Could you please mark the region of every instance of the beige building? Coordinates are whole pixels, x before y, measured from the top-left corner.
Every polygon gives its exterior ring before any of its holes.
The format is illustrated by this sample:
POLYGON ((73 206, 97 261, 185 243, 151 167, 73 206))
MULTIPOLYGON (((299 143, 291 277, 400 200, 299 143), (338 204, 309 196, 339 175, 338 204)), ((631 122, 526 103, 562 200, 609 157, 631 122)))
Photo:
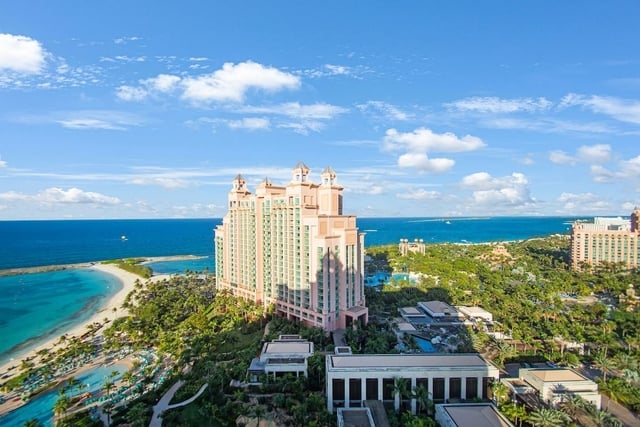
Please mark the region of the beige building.
POLYGON ((555 407, 561 402, 567 400, 569 396, 579 396, 596 406, 599 410, 601 406, 601 397, 598 391, 598 385, 584 376, 571 369, 563 368, 546 369, 542 368, 519 369, 519 379, 532 388, 545 403, 555 407))
POLYGON ((589 267, 596 267, 604 263, 612 263, 619 264, 628 269, 638 268, 640 256, 638 242, 640 231, 640 208, 635 208, 629 221, 620 217, 614 218, 595 217, 592 222, 578 221, 573 224, 571 232, 571 262, 573 270, 582 270, 589 267))
POLYGON ((273 304, 278 314, 329 331, 350 326, 355 320, 366 324, 368 317, 364 294, 364 234, 358 232, 355 216, 342 215, 343 188, 337 182, 337 175, 330 166, 322 172, 320 184, 314 183, 309 178, 310 169, 302 162, 293 169, 291 182, 285 186, 275 186, 267 178, 257 187, 254 195, 249 191, 245 180, 240 174, 235 178, 228 199, 228 212, 215 231, 215 259, 217 288, 228 290, 237 296, 268 306, 273 304))

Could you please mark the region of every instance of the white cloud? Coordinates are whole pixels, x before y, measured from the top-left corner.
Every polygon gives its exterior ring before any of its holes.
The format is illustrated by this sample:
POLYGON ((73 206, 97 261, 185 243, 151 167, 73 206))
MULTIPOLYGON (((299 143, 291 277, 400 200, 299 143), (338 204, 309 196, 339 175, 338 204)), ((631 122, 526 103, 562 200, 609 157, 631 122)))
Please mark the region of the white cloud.
POLYGON ((114 39, 114 43, 117 44, 125 44, 129 42, 134 41, 142 40, 142 38, 137 36, 131 36, 129 37, 122 37, 114 39))
POLYGON ((564 192, 558 197, 557 201, 563 204, 561 212, 564 212, 574 214, 577 212, 583 212, 606 211, 610 209, 610 205, 608 202, 601 200, 602 196, 592 193, 578 193, 580 194, 564 192))
POLYGON ((7 34, 0 34, 0 70, 5 69, 19 73, 34 74, 40 73, 45 64, 46 52, 38 41, 26 36, 7 34))
POLYGON ((412 132, 400 133, 395 129, 387 129, 382 148, 388 151, 398 151, 405 152, 398 157, 398 166, 415 168, 422 172, 442 173, 451 169, 455 165, 455 160, 444 158, 429 158, 428 152, 459 152, 475 150, 485 146, 481 139, 470 135, 459 138, 452 133, 437 134, 426 128, 419 128, 412 132))
POLYGON ((365 114, 369 114, 376 118, 381 118, 391 120, 405 121, 410 119, 413 115, 402 111, 393 105, 380 101, 369 101, 365 103, 357 105, 357 108, 365 114))
POLYGON ((461 111, 473 111, 483 113, 510 113, 522 111, 531 112, 548 110, 553 103, 542 97, 537 99, 529 98, 503 99, 496 97, 471 97, 445 104, 446 107, 461 111))
POLYGON ((28 195, 11 191, 0 194, 0 200, 9 201, 26 201, 49 204, 82 204, 105 205, 116 205, 122 203, 118 198, 94 192, 87 192, 77 188, 70 188, 67 190, 55 187, 51 187, 40 192, 35 195, 28 195))
POLYGON ((125 130, 126 128, 103 120, 87 118, 76 118, 78 119, 58 120, 57 122, 66 128, 71 129, 93 129, 116 130, 125 130))
POLYGON ((174 90, 179 82, 180 82, 181 78, 177 76, 164 74, 160 74, 153 78, 146 79, 141 81, 141 83, 151 90, 165 93, 174 90))
POLYGON ((242 102, 247 91, 251 89, 259 89, 269 91, 276 91, 284 89, 296 89, 301 85, 299 77, 281 71, 275 68, 249 61, 237 64, 225 63, 221 69, 209 74, 193 78, 185 78, 183 82, 184 92, 182 97, 193 102, 229 101, 234 102, 242 102))
POLYGON ((590 146, 583 146, 579 147, 577 154, 579 159, 586 162, 593 163, 603 163, 609 161, 611 157, 611 146, 607 144, 598 144, 590 146))
POLYGON ((149 93, 146 89, 124 85, 116 88, 116 96, 120 99, 126 101, 138 101, 142 100, 147 97, 149 93))
POLYGON ((400 155, 398 159, 398 167, 406 167, 415 168, 422 172, 437 173, 443 173, 448 171, 455 165, 455 161, 447 158, 441 158, 429 159, 426 153, 417 153, 411 152, 400 155))
POLYGON ((437 199, 441 197, 441 193, 437 191, 430 191, 423 189, 418 189, 416 190, 396 194, 396 198, 397 197, 401 199, 418 200, 430 200, 437 199))
POLYGON ((628 160, 621 161, 620 164, 621 169, 621 173, 623 177, 636 177, 640 176, 640 155, 635 157, 628 160))
POLYGON ((508 205, 512 206, 526 204, 533 201, 529 194, 528 181, 525 175, 521 173, 514 173, 509 176, 501 177, 493 177, 489 174, 485 172, 478 172, 464 177, 461 182, 461 187, 472 190, 472 198, 475 203, 486 206, 497 205, 508 205))
POLYGON ((560 150, 554 150, 549 153, 549 160, 554 163, 560 164, 573 165, 576 163, 576 159, 565 152, 560 150))
POLYGON ((227 125, 232 129, 264 130, 269 129, 270 125, 270 120, 263 118, 252 117, 254 118, 245 118, 238 120, 233 120, 227 121, 227 125))
POLYGON ((151 186, 159 186, 163 188, 170 189, 186 188, 192 186, 193 184, 186 180, 182 179, 166 177, 148 177, 140 176, 127 181, 128 183, 136 185, 151 186))
POLYGON ((305 120, 298 122, 293 122, 283 123, 276 126, 280 128, 290 129, 299 134, 306 135, 310 132, 318 132, 324 128, 324 124, 322 122, 310 120, 305 120))
POLYGON ((87 111, 64 112, 55 114, 56 118, 52 119, 52 121, 59 124, 68 129, 77 129, 81 130, 88 129, 121 130, 125 130, 131 126, 137 126, 141 124, 141 120, 132 115, 115 111, 101 110, 85 110, 87 111))
POLYGON ((0 168, 4 168, 7 167, 7 162, 2 160, 1 158, 0 161, 0 168))
POLYGON ((391 129, 387 130, 384 140, 384 148, 390 150, 405 149, 409 151, 420 152, 460 152, 477 150, 485 146, 484 142, 480 138, 469 135, 459 138, 455 134, 448 132, 441 134, 436 134, 432 130, 425 128, 418 128, 412 132, 400 133, 395 129, 391 129))
POLYGON ((324 103, 318 103, 305 105, 297 102, 292 102, 269 106, 243 106, 236 111, 243 113, 249 113, 272 114, 285 116, 298 119, 331 119, 340 114, 347 112, 348 110, 342 107, 324 103))
POLYGON ((621 99, 612 97, 594 96, 596 95, 588 96, 571 93, 563 97, 560 107, 580 106, 589 109, 594 112, 604 114, 612 117, 620 121, 632 123, 636 124, 640 124, 640 101, 636 100, 621 99))

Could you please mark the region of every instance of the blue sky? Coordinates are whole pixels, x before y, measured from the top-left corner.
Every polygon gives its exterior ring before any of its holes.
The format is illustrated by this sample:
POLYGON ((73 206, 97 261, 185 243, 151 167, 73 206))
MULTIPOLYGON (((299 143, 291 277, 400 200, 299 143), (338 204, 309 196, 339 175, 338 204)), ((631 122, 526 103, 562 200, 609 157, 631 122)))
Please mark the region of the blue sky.
POLYGON ((4 2, 0 9, 0 219, 222 217, 233 177, 242 172, 252 190, 266 177, 283 186, 290 181, 292 167, 301 160, 309 166, 314 182, 325 167, 332 165, 345 189, 344 212, 361 216, 628 215, 640 201, 640 1, 605 2, 419 1, 307 1, 216 1, 4 2))

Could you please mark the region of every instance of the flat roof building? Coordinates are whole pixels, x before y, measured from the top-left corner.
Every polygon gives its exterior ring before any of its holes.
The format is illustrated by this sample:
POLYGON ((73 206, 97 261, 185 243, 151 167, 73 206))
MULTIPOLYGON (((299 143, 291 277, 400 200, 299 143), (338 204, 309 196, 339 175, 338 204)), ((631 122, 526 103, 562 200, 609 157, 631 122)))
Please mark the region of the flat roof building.
POLYGON ((488 398, 490 384, 499 378, 499 369, 478 354, 448 353, 426 353, 422 354, 332 354, 326 355, 326 385, 327 407, 330 412, 339 407, 362 407, 365 400, 378 400, 389 406, 398 408, 401 404, 411 409, 414 414, 416 409, 416 399, 405 399, 401 402, 398 395, 393 392, 395 382, 402 381, 408 392, 422 386, 430 393, 434 402, 462 401, 488 398))
POLYGON ((419 302, 418 306, 433 318, 442 318, 447 317, 460 318, 462 317, 458 311, 453 307, 445 302, 439 301, 428 301, 424 302, 419 302))
POLYGON ((301 374, 306 377, 308 374, 308 358, 313 355, 314 349, 313 343, 305 340, 297 335, 281 335, 278 339, 264 343, 259 358, 254 359, 249 368, 250 382, 255 383, 258 375, 263 374, 269 375, 273 374, 274 378, 279 374, 290 373, 295 373, 297 377, 301 374))
POLYGON ((601 406, 601 398, 598 392, 598 385, 593 381, 571 369, 565 368, 521 368, 518 375, 521 381, 533 388, 544 402, 550 405, 555 406, 559 403, 567 399, 569 396, 576 395, 581 397, 587 401, 593 403, 599 410, 601 406))
POLYGON ((573 223, 571 231, 571 265, 574 270, 583 270, 600 266, 604 264, 618 264, 627 269, 637 269, 639 265, 640 253, 638 244, 640 229, 640 208, 635 208, 632 213, 630 219, 597 217, 592 221, 577 221, 573 223))
POLYGON ((492 322, 493 320, 492 313, 485 310, 481 307, 475 306, 456 306, 456 308, 459 312, 465 316, 470 319, 481 320, 487 322, 492 322))
POLYGON ((440 427, 514 427, 514 424, 509 421, 505 416, 500 413, 496 406, 490 403, 466 403, 462 404, 436 404, 435 419, 440 427))
POLYGON ((312 183, 309 177, 310 169, 302 162, 293 168, 292 181, 286 187, 274 186, 268 178, 257 186, 255 195, 249 192, 246 181, 240 174, 235 178, 228 196, 228 211, 215 231, 215 268, 217 288, 265 306, 274 305, 277 314, 328 331, 347 327, 356 322, 367 324, 368 316, 364 293, 364 234, 358 231, 356 217, 342 214, 343 187, 337 183, 337 175, 330 166, 321 173, 321 184, 312 183))

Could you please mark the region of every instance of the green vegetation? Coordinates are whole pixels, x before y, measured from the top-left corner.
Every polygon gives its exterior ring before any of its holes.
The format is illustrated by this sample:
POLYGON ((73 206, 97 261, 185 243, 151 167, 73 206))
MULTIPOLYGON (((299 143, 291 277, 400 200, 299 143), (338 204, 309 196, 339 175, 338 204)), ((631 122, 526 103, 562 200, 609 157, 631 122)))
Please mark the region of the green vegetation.
MULTIPOLYGON (((310 328, 264 313, 262 307, 234 297, 225 292, 215 293, 213 279, 189 274, 159 281, 138 282, 124 304, 130 315, 117 320, 105 332, 105 346, 113 351, 124 346, 140 350, 154 349, 165 357, 163 363, 176 364, 174 377, 178 376, 186 382, 173 397, 172 403, 180 402, 194 395, 204 383, 209 384, 203 394, 192 404, 167 411, 163 417, 165 425, 204 426, 219 426, 236 425, 236 420, 271 419, 278 425, 302 425, 333 426, 335 417, 325 411, 326 405, 322 392, 324 384, 324 356, 316 355, 309 359, 309 378, 286 376, 275 380, 264 377, 258 386, 237 387, 231 386, 232 380, 245 381, 247 369, 251 361, 260 351, 263 342, 276 338, 280 334, 297 333, 314 342, 317 350, 322 351, 331 347, 329 338, 322 330, 310 328)), ((148 425, 152 412, 152 407, 175 379, 169 378, 160 388, 129 403, 126 409, 116 409, 112 415, 114 424, 148 425)))
POLYGON ((104 261, 103 263, 108 264, 116 264, 119 268, 137 275, 143 278, 147 279, 151 277, 153 272, 151 268, 145 265, 141 264, 146 259, 139 259, 132 258, 128 259, 124 259, 104 261))
MULTIPOLYGON (((482 353, 501 367, 508 362, 528 362, 549 361, 568 366, 579 366, 582 362, 591 363, 600 370, 600 388, 603 393, 637 413, 640 409, 639 373, 640 355, 640 303, 626 292, 640 284, 640 272, 625 271, 613 265, 586 272, 573 272, 569 265, 569 242, 567 236, 551 236, 546 238, 511 243, 468 245, 445 244, 427 245, 426 254, 412 253, 401 256, 396 245, 369 248, 367 252, 372 259, 366 272, 371 275, 377 271, 411 272, 418 276, 417 281, 395 280, 384 286, 366 289, 367 302, 372 318, 395 316, 399 307, 416 305, 418 301, 439 300, 455 305, 481 306, 493 314, 495 331, 513 338, 503 341, 490 338, 481 324, 467 330, 465 344, 482 353), (584 349, 584 355, 575 347, 584 349)), ((539 413, 537 423, 544 423, 543 419, 555 417, 556 413, 539 413)), ((519 420, 524 419, 513 409, 519 420)))

